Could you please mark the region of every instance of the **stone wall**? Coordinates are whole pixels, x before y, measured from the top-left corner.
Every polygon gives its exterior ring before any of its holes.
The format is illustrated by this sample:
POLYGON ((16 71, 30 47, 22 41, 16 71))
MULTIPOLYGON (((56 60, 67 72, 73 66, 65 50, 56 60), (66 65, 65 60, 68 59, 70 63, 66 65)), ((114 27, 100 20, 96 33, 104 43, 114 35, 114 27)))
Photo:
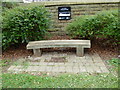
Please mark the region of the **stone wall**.
POLYGON ((52 15, 51 20, 52 18, 52 24, 50 30, 49 28, 49 32, 56 35, 56 34, 59 35, 63 35, 68 33, 65 31, 66 26, 70 23, 75 19, 75 17, 79 16, 88 15, 94 15, 99 12, 105 10, 115 9, 117 8, 118 10, 118 3, 92 3, 84 4, 86 3, 82 4, 84 3, 80 4, 70 4, 54 5, 46 5, 46 6, 51 14, 52 15), (58 20, 58 7, 59 7, 62 6, 70 6, 71 8, 71 18, 73 19, 69 20, 58 20))

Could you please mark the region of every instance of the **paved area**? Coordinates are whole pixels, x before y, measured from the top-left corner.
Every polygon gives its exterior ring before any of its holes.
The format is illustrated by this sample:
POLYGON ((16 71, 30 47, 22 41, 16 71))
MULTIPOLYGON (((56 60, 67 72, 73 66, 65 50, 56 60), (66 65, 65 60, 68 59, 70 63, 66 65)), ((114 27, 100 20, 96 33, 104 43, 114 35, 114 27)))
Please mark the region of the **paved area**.
POLYGON ((12 65, 9 67, 8 71, 11 72, 42 72, 59 73, 80 73, 84 72, 93 73, 109 73, 109 71, 106 67, 104 63, 98 54, 96 53, 91 54, 85 53, 84 57, 79 57, 75 55, 77 54, 73 53, 68 53, 70 54, 63 53, 52 52, 48 53, 43 53, 41 57, 35 57, 37 58, 31 57, 29 57, 24 59, 20 59, 12 65), (52 61, 51 63, 51 58, 54 58, 53 57, 57 58, 57 57, 66 59, 65 60, 65 62, 54 62, 52 61))

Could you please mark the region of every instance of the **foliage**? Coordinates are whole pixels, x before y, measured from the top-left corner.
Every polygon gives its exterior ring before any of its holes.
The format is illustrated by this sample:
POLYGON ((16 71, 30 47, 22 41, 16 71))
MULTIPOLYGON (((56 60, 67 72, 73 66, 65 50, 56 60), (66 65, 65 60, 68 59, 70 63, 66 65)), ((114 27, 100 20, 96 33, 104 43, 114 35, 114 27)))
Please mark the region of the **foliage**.
POLYGON ((118 67, 120 63, 119 61, 120 59, 115 58, 110 60, 109 59, 109 63, 114 66, 118 67))
POLYGON ((5 59, 4 60, 0 60, 0 64, 2 67, 9 66, 11 62, 11 60, 5 59))
POLYGON ((107 62, 112 68, 109 69, 114 72, 113 73, 115 72, 113 71, 118 72, 119 71, 120 65, 120 59, 116 58, 114 58, 110 60, 107 60, 107 62))
POLYGON ((118 88, 118 77, 113 75, 113 74, 109 73, 111 74, 85 74, 87 73, 72 75, 74 74, 65 74, 57 76, 54 77, 45 75, 37 76, 26 74, 13 74, 5 73, 7 74, 3 74, 2 83, 3 88, 118 88))
POLYGON ((2 43, 2 34, 0 32, 0 49, 1 51, 2 43))
POLYGON ((2 8, 4 12, 6 9, 11 9, 17 6, 18 6, 20 5, 16 2, 2 2, 2 8))
POLYGON ((48 13, 46 8, 43 7, 45 6, 32 6, 28 5, 30 6, 21 6, 8 10, 4 13, 3 22, 3 38, 2 42, 3 49, 5 49, 11 45, 18 43, 28 43, 29 41, 40 40, 44 39, 44 38, 47 28, 49 28, 49 23, 50 25, 49 20, 50 22, 49 15, 50 17, 49 13, 48 13))
POLYGON ((116 10, 112 10, 108 11, 104 11, 100 13, 93 16, 82 16, 78 18, 70 24, 66 27, 68 28, 66 28, 70 36, 71 35, 73 37, 86 38, 90 39, 97 38, 105 38, 111 42, 113 43, 114 42, 118 44, 118 42, 120 39, 120 33, 119 35, 120 31, 120 22, 118 20, 118 11, 116 10))

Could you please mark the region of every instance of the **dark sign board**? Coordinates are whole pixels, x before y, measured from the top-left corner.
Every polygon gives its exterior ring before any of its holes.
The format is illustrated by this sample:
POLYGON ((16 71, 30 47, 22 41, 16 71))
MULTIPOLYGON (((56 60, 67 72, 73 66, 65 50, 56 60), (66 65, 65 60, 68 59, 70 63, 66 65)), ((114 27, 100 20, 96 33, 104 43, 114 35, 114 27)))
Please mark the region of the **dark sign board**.
POLYGON ((71 7, 58 7, 58 19, 61 20, 70 20, 71 18, 71 7))

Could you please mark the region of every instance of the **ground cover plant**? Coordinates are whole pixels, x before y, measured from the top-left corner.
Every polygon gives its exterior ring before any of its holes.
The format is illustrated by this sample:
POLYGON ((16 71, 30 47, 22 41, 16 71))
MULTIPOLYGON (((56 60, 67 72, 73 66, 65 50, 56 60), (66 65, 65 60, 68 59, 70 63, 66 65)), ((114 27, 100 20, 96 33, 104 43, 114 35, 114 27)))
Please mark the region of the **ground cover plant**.
POLYGON ((114 58, 110 60, 107 60, 108 64, 112 66, 111 71, 116 71, 118 73, 120 66, 120 59, 116 58, 114 58))
POLYGON ((10 62, 10 60, 5 59, 7 60, 2 60, 0 61, 0 65, 3 67, 8 66, 10 62))
POLYGON ((6 73, 4 74, 3 75, 3 79, 2 77, 3 83, 3 88, 118 88, 118 80, 117 76, 116 76, 112 74, 88 74, 86 73, 74 75, 72 74, 65 74, 52 77, 54 76, 45 76, 47 75, 38 76, 27 74, 14 74, 6 73))
POLYGON ((111 65, 118 67, 120 63, 119 59, 120 61, 120 59, 114 58, 108 61, 111 65))
POLYGON ((43 6, 36 5, 32 6, 30 5, 26 5, 28 6, 24 6, 14 7, 16 8, 6 10, 3 14, 3 32, 2 37, 3 35, 2 43, 3 49, 5 49, 11 45, 16 44, 24 43, 28 43, 29 41, 40 40, 44 39, 44 38, 47 28, 49 28, 50 21, 49 18, 50 15, 49 14, 47 11, 47 9, 43 6))
POLYGON ((2 33, 0 33, 0 49, 1 51, 2 43, 2 33))
POLYGON ((103 11, 93 16, 81 16, 77 18, 77 19, 67 26, 67 28, 66 28, 70 36, 80 38, 89 39, 93 40, 94 39, 103 39, 105 45, 105 43, 115 44, 113 45, 119 44, 120 36, 120 25, 119 27, 120 23, 118 20, 118 10, 110 10, 108 11, 103 11))

